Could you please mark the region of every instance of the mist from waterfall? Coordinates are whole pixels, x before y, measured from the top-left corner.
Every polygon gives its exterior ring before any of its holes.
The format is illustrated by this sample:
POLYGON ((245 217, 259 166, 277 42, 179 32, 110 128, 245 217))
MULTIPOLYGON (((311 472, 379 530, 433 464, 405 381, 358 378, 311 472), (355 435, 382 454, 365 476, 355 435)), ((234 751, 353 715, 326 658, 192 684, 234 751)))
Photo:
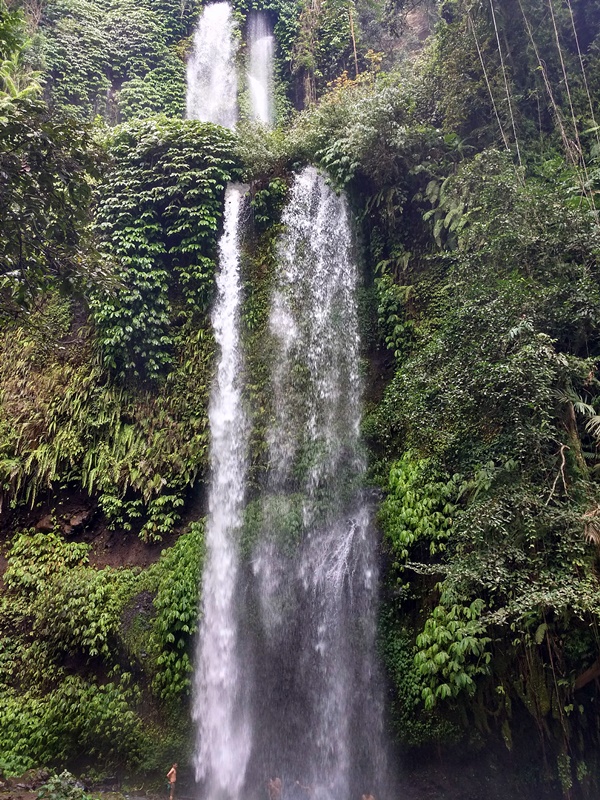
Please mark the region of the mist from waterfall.
POLYGON ((251 12, 248 19, 247 30, 248 61, 247 68, 247 78, 250 101, 250 114, 252 119, 268 126, 272 125, 274 120, 273 97, 273 65, 274 39, 270 29, 266 15, 262 12, 251 12))
POLYGON ((209 506, 205 535, 206 552, 202 582, 202 607, 194 683, 193 714, 198 733, 195 761, 196 778, 203 784, 206 796, 221 800, 236 800, 243 786, 251 748, 252 734, 245 690, 250 688, 247 668, 241 661, 239 649, 239 539, 246 488, 248 438, 249 428, 242 402, 243 357, 240 342, 240 312, 242 296, 239 236, 240 212, 246 187, 234 184, 226 187, 224 229, 219 245, 219 271, 217 277, 217 297, 212 316, 212 321, 218 352, 218 362, 209 405, 209 419, 211 432, 209 506))
POLYGON ((228 128, 234 128, 237 121, 237 79, 235 59, 237 50, 237 40, 234 35, 235 25, 230 4, 226 2, 219 2, 205 6, 200 16, 194 36, 192 53, 188 61, 187 72, 186 118, 216 123, 228 128))

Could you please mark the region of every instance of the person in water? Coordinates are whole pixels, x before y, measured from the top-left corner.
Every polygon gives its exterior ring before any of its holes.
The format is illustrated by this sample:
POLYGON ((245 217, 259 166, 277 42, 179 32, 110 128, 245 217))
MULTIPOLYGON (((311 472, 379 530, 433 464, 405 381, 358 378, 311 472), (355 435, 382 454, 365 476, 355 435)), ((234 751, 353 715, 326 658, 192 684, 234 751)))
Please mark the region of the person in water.
POLYGON ((176 780, 177 778, 177 770, 178 764, 174 763, 171 768, 167 774, 167 778, 169 795, 169 800, 174 800, 176 780))
POLYGON ((267 785, 269 800, 281 800, 282 792, 282 780, 278 777, 271 777, 268 782, 267 785))

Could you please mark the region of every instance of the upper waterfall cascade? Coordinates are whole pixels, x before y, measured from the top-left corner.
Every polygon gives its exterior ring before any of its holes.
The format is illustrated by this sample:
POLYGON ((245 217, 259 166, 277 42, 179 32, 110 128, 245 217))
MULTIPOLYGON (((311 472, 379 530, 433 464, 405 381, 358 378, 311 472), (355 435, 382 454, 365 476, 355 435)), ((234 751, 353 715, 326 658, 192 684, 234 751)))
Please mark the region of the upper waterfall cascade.
POLYGON ((193 51, 187 66, 187 81, 186 112, 187 118, 216 123, 228 128, 234 128, 237 121, 237 76, 235 64, 237 49, 237 41, 234 35, 235 25, 230 4, 226 2, 218 2, 206 6, 203 10, 198 22, 194 37, 193 51))
POLYGON ((249 17, 247 30, 248 58, 247 76, 250 99, 250 105, 251 115, 253 119, 265 125, 271 125, 274 119, 273 98, 273 62, 274 40, 266 16, 263 12, 253 12, 249 17))

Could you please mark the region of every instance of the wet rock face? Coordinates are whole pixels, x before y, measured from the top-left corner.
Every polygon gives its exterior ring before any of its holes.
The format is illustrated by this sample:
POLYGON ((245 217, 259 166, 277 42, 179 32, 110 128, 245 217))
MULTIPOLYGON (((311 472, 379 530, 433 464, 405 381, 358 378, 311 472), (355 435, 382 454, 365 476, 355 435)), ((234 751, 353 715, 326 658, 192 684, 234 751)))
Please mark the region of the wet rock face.
POLYGON ((83 529, 91 519, 92 515, 92 511, 89 509, 83 509, 70 517, 67 523, 66 522, 63 529, 66 535, 70 535, 81 532, 83 529))

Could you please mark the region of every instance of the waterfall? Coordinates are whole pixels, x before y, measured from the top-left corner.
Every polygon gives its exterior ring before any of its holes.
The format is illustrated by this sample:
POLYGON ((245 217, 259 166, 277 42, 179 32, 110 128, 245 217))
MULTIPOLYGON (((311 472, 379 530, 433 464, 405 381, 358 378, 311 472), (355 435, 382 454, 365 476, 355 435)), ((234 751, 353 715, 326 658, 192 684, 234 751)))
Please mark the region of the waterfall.
POLYGON ((252 12, 249 17, 247 31, 248 57, 247 79, 250 96, 251 118, 265 125, 271 125, 273 121, 273 37, 269 28, 266 16, 263 12, 252 12))
POLYGON ((269 470, 261 501, 261 529, 252 554, 252 584, 261 627, 252 634, 256 644, 254 666, 260 685, 255 686, 255 730, 253 757, 258 772, 283 778, 286 800, 308 800, 309 790, 314 796, 341 800, 383 790, 385 771, 381 697, 375 653, 377 560, 370 504, 362 486, 366 465, 359 438, 361 405, 360 354, 356 295, 358 275, 353 253, 349 214, 344 197, 337 197, 314 168, 310 167, 297 176, 282 221, 285 227, 278 246, 279 269, 269 318, 272 337, 272 423, 268 432, 269 470))
POLYGON ((235 64, 237 45, 234 35, 235 24, 232 18, 231 6, 226 2, 217 2, 204 7, 194 35, 193 51, 187 66, 187 93, 186 100, 187 118, 216 123, 228 128, 234 128, 237 121, 237 80, 235 64))
POLYGON ((232 800, 238 797, 244 782, 251 742, 251 731, 242 679, 243 673, 239 649, 239 562, 238 543, 245 494, 248 428, 241 397, 243 362, 239 333, 239 323, 242 287, 239 266, 239 218, 245 187, 230 184, 226 190, 224 229, 219 245, 219 272, 217 278, 217 298, 212 317, 215 338, 220 353, 209 406, 209 418, 211 433, 209 508, 205 534, 206 552, 202 586, 202 611, 194 687, 193 715, 198 731, 195 766, 197 779, 203 783, 209 797, 221 800, 232 800))
POLYGON ((264 480, 253 485, 252 513, 246 505, 250 429, 242 401, 243 359, 240 339, 242 286, 240 276, 239 219, 243 187, 228 186, 213 325, 220 354, 209 409, 211 433, 211 475, 202 594, 203 598, 192 713, 197 724, 196 775, 208 800, 264 800, 268 778, 282 779, 284 800, 352 800, 362 794, 389 795, 383 732, 383 704, 375 651, 378 570, 371 504, 364 486, 366 463, 359 435, 361 409, 360 350, 357 305, 358 271, 354 257, 350 216, 344 196, 337 196, 314 168, 308 167, 295 177, 276 250, 278 268, 272 291, 269 320, 268 397, 263 398, 271 411, 265 437, 267 460, 264 480))

